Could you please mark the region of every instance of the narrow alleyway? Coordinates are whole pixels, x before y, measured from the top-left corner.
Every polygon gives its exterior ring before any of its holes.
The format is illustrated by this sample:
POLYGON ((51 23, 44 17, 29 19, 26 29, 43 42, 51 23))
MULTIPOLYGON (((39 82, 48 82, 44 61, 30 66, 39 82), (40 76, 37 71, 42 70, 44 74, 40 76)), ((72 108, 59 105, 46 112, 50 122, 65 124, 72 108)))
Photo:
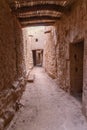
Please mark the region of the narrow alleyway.
POLYGON ((37 67, 39 68, 34 68, 32 72, 33 73, 35 74, 35 79, 34 83, 27 83, 26 89, 24 93, 20 102, 21 102, 23 106, 20 109, 14 118, 9 127, 8 130, 87 130, 87 123, 81 111, 81 104, 73 97, 72 97, 68 94, 62 90, 58 88, 55 81, 48 76, 45 72, 43 68, 41 68, 37 67))

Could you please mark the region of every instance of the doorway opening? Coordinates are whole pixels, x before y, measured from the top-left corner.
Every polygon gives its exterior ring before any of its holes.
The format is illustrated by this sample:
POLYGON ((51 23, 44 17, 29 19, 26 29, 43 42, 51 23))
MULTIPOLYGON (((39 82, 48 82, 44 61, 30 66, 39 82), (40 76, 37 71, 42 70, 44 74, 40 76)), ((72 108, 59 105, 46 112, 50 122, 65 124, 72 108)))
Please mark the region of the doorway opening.
POLYGON ((33 55, 33 65, 35 66, 42 67, 43 65, 43 50, 41 49, 37 50, 34 50, 32 51, 33 55))
POLYGON ((70 91, 72 95, 76 97, 79 101, 82 101, 83 85, 83 64, 84 50, 84 40, 79 42, 71 44, 70 45, 70 91))

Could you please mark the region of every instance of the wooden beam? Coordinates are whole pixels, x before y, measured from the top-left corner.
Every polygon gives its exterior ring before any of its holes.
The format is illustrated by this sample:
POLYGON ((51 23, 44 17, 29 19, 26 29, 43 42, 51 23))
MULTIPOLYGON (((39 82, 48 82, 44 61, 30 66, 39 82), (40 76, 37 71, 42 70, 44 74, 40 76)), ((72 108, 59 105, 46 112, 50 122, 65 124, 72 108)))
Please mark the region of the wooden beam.
POLYGON ((28 24, 26 23, 30 24, 28 23, 32 24, 35 23, 33 24, 38 23, 52 23, 57 21, 53 20, 34 20, 36 21, 32 21, 20 22, 22 24, 28 24))
POLYGON ((46 15, 49 16, 47 15, 51 16, 49 15, 56 17, 61 17, 62 15, 62 13, 54 11, 52 11, 44 10, 45 11, 42 10, 38 11, 34 11, 26 13, 19 13, 17 16, 16 14, 17 18, 25 18, 33 16, 42 16, 46 15))
POLYGON ((60 6, 62 5, 50 4, 45 4, 41 5, 43 4, 37 4, 39 5, 27 6, 21 7, 14 10, 13 11, 17 14, 21 13, 25 13, 35 11, 44 10, 42 11, 47 10, 48 10, 60 12, 65 12, 66 11, 66 7, 60 6))
MULTIPOLYGON (((76 2, 76 0, 67 0, 67 1, 65 5, 66 7, 69 7, 72 6, 73 3, 76 2)), ((77 1, 78 1, 78 0, 77 1)))
POLYGON ((33 23, 21 24, 22 28, 33 26, 52 26, 56 23, 54 22, 37 22, 39 23, 35 22, 37 23, 33 23))
POLYGON ((59 20, 61 18, 59 17, 47 16, 43 15, 45 16, 35 16, 31 17, 33 16, 26 18, 19 18, 19 21, 22 22, 32 21, 41 20, 59 20))

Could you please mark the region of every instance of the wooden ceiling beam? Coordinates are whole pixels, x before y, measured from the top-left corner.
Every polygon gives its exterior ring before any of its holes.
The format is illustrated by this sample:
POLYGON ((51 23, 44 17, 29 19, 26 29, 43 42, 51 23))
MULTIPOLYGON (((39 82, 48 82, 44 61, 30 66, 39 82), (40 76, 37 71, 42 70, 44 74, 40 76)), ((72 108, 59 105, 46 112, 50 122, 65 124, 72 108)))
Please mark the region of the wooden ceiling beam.
POLYGON ((46 15, 49 16, 47 15, 51 16, 49 15, 56 17, 61 17, 63 13, 58 12, 54 11, 45 10, 43 11, 44 10, 40 11, 42 10, 38 11, 39 12, 35 11, 26 13, 21 13, 17 15, 15 15, 19 18, 25 18, 33 16, 42 16, 46 15))
POLYGON ((25 13, 35 11, 44 10, 42 11, 47 10, 52 11, 63 12, 63 14, 66 10, 66 7, 60 6, 62 5, 51 4, 47 4, 41 5, 43 4, 37 4, 39 5, 30 6, 26 6, 15 9, 15 11, 13 8, 13 12, 15 12, 17 14, 21 13, 25 13))
POLYGON ((31 23, 21 24, 22 28, 33 26, 52 26, 56 23, 54 22, 34 22, 36 23, 31 23))
POLYGON ((47 16, 43 15, 45 16, 36 16, 25 18, 19 18, 19 21, 22 22, 32 21, 39 20, 59 20, 61 18, 59 17, 47 16))

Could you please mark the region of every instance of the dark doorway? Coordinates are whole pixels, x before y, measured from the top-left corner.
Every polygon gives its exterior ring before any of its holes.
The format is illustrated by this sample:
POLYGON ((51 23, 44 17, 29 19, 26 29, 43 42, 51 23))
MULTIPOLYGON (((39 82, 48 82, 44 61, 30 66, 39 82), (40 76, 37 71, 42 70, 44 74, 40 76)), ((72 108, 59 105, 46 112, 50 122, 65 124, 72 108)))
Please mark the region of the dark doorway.
POLYGON ((42 67, 43 63, 43 50, 35 50, 31 51, 33 52, 33 60, 34 66, 37 66, 42 67))
POLYGON ((33 55, 33 63, 35 67, 36 65, 36 50, 34 50, 32 51, 33 55))
POLYGON ((81 41, 81 42, 70 44, 70 90, 71 94, 77 97, 77 100, 78 98, 81 102, 82 98, 83 86, 83 63, 84 49, 84 41, 81 41))

